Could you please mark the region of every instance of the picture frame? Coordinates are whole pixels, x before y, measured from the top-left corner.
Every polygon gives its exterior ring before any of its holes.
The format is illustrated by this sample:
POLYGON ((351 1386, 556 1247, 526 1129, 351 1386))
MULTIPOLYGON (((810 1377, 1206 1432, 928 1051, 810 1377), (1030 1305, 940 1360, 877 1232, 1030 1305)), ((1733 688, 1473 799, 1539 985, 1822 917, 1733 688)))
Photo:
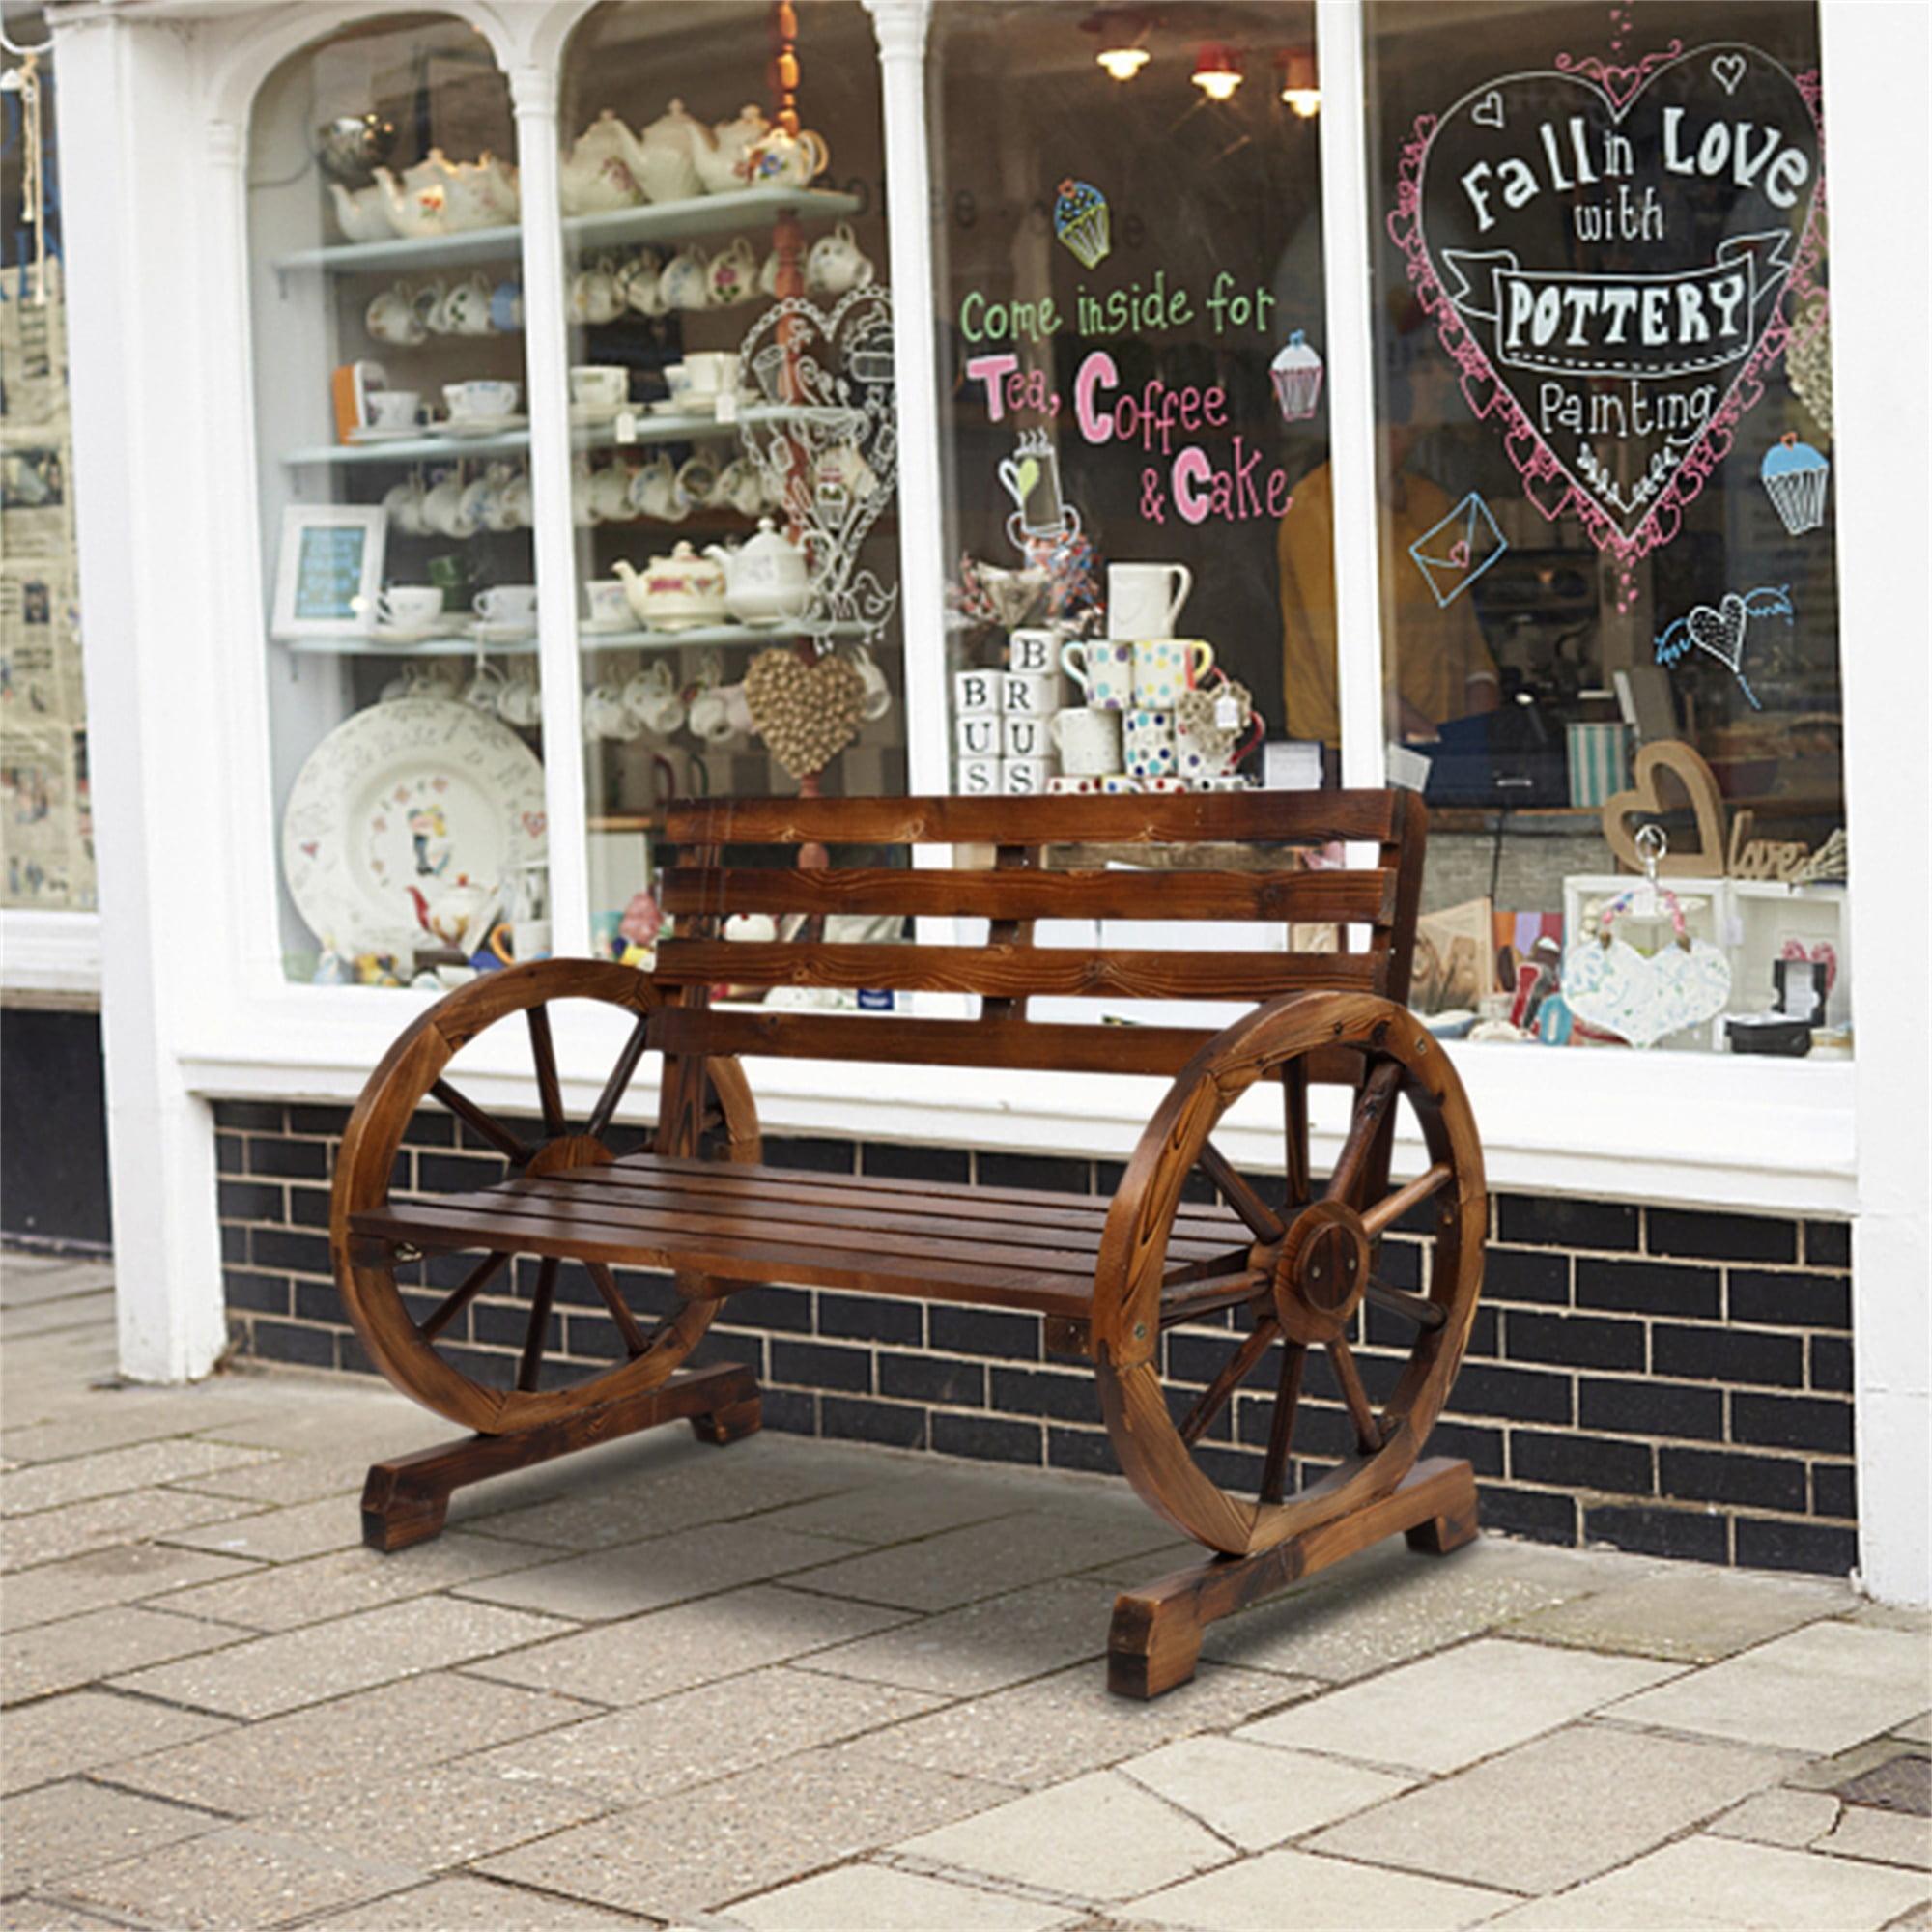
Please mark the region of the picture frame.
POLYGON ((382 582, 387 519, 380 505, 291 505, 284 510, 270 633, 280 639, 361 635, 371 630, 382 582))

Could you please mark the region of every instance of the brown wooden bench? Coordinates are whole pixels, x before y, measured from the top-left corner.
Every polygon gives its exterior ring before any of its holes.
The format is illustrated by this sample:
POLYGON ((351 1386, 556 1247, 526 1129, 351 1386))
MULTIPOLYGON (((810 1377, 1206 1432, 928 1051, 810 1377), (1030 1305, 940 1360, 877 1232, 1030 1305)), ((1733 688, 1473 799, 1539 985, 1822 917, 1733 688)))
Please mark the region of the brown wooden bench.
POLYGON ((1478 1300, 1488 1210, 1478 1137, 1448 1056, 1405 1007, 1425 836, 1424 808, 1406 791, 1113 797, 708 801, 673 808, 668 830, 682 862, 662 883, 678 936, 660 944, 653 972, 564 958, 509 969, 454 991, 408 1028, 375 1071, 346 1129, 336 1172, 332 1230, 341 1291, 367 1351, 399 1388, 476 1434, 468 1440, 373 1467, 363 1500, 367 1540, 391 1550, 438 1532, 455 1486, 677 1417, 721 1443, 758 1427, 759 1391, 743 1367, 683 1367, 724 1298, 770 1281, 1038 1312, 1051 1352, 1091 1358, 1115 1456, 1145 1501, 1213 1558, 1118 1600, 1109 1646, 1112 1688, 1150 1697, 1193 1674, 1203 1625, 1395 1530, 1438 1554, 1475 1535, 1476 1499, 1467 1463, 1417 1459, 1457 1371, 1478 1300), (763 1166, 742 1055, 1153 1074, 1171 1078, 1111 1202, 1043 1192, 808 1173, 763 1166), (1329 952, 1090 951, 1034 946, 1034 922, 1048 919, 1331 923, 1367 944, 1329 952), (807 917, 809 935, 830 912, 980 918, 991 923, 985 945, 722 941, 721 919, 738 911, 807 917), (399 1145, 422 1103, 439 1101, 507 1164, 497 1185, 434 1198, 391 1195, 399 1145), (619 1008, 631 1024, 609 1078, 582 1124, 566 1119, 549 1011, 567 1000, 619 1008), (921 989, 980 996, 978 1016, 952 1019, 713 1004, 718 985, 921 989), (455 1084, 454 1057, 499 1022, 527 1029, 540 1129, 497 1120, 455 1084), (1037 1022, 1028 1000, 1057 994, 1258 1002, 1226 1030, 1037 1022), (1258 1082, 1281 1094, 1283 1206, 1234 1169, 1211 1137, 1227 1108, 1258 1082), (529 1256, 524 1345, 493 1385, 476 1351, 451 1345, 457 1316, 529 1256), (564 1266, 582 1267, 615 1330, 611 1365, 571 1378, 545 1355, 564 1266), (1309 1352, 1322 1354, 1355 1451, 1293 1488, 1295 1415, 1309 1352), (1217 1418, 1283 1341, 1262 1451, 1258 1494, 1229 1490, 1213 1471, 1238 1462, 1217 1418), (981 868, 799 867, 800 847, 911 847, 993 848, 981 868), (1396 1318, 1409 1352, 1383 1404, 1372 1404, 1350 1345, 1364 1300, 1396 1318), (663 1055, 656 1132, 647 1151, 614 1157, 606 1139, 646 1052, 663 1055), (1189 1321, 1227 1350, 1220 1370, 1191 1402, 1163 1383, 1164 1331, 1189 1321), (1328 1081, 1353 1090, 1350 1125, 1325 1180, 1309 1173, 1309 1086, 1328 1081), (1376 1273, 1381 1236, 1404 1216, 1434 1228, 1425 1293, 1386 1285, 1376 1273), (1211 855, 1207 865, 1054 869, 1048 849, 1178 846, 1211 855), (613 1269, 669 1270, 678 1292, 663 1320, 640 1321, 613 1269), (1415 1180, 1390 1186, 1391 1143, 1402 1100, 1419 1124, 1428 1163, 1415 1180), (1374 844, 1375 864, 1346 870, 1302 867, 1293 849, 1336 840, 1374 844), (481 1257, 439 1300, 409 1275, 426 1254, 481 1257), (1252 870, 1210 863, 1214 844, 1237 846, 1252 870))

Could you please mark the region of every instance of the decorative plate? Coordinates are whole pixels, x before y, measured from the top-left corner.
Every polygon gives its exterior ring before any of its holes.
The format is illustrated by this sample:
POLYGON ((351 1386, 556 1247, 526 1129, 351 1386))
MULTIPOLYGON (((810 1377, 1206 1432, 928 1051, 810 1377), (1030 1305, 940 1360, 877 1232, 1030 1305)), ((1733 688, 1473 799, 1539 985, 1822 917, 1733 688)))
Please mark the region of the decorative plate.
POLYGON ((282 836, 284 871, 292 900, 319 940, 342 952, 369 950, 419 928, 419 905, 458 883, 506 887, 516 868, 544 858, 546 831, 543 764, 505 723, 469 704, 429 697, 386 700, 351 717, 320 743, 298 776, 285 811, 282 836))

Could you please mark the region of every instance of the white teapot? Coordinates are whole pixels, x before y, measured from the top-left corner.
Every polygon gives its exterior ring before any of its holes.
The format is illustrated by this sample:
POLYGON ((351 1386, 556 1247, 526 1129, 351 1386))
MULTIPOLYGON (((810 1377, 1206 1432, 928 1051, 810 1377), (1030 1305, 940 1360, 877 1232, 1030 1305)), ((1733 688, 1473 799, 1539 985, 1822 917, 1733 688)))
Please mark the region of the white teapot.
POLYGON ((391 222, 400 235, 425 237, 514 223, 519 216, 520 199, 515 169, 487 153, 474 163, 452 162, 436 147, 399 179, 385 166, 374 170, 391 222))
POLYGON ((614 573, 623 582, 633 612, 646 628, 678 629, 718 623, 725 614, 725 571, 717 561, 697 554, 689 542, 679 541, 669 556, 654 556, 641 573, 621 559, 613 564, 614 573))
POLYGON ((830 165, 830 150, 823 137, 811 129, 802 129, 795 135, 776 126, 746 148, 735 169, 742 186, 806 186, 830 165))
POLYGON ((770 517, 760 519, 757 533, 741 547, 710 546, 704 554, 718 562, 724 574, 724 606, 731 618, 754 625, 777 624, 801 617, 810 602, 810 571, 805 553, 776 530, 770 517))
POLYGON ((473 164, 452 164, 453 198, 457 206, 460 227, 514 225, 520 218, 521 201, 517 169, 486 150, 473 164))
POLYGON ((394 239, 397 232, 389 219, 384 188, 380 184, 374 184, 353 192, 338 182, 329 182, 329 186, 339 229, 346 240, 354 243, 394 239))
POLYGON ((626 137, 626 161, 649 202, 689 200, 703 192, 697 158, 711 143, 709 130, 686 111, 681 100, 673 99, 665 114, 633 136, 618 124, 626 137))
POLYGON ((400 179, 385 165, 373 170, 390 222, 399 235, 412 238, 433 237, 454 232, 449 204, 447 174, 440 149, 432 151, 428 157, 406 171, 400 179))
POLYGON ((717 122, 710 129, 707 143, 695 155, 696 163, 704 190, 714 193, 731 191, 745 185, 740 167, 748 151, 771 131, 771 125, 756 103, 747 103, 734 120, 717 122))
POLYGON ((560 197, 564 213, 570 215, 596 213, 639 205, 646 198, 631 168, 629 156, 636 140, 627 127, 608 108, 578 139, 559 167, 560 197))

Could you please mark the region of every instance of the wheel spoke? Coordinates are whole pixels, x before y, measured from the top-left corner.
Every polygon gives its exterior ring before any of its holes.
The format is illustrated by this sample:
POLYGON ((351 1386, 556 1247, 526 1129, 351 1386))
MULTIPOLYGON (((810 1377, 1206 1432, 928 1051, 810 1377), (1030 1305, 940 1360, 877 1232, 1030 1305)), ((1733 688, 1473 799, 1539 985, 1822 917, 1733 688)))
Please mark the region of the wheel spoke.
POLYGON ((598 1099, 584 1130, 590 1138, 601 1138, 619 1105, 647 1044, 649 1018, 648 1014, 639 1017, 598 1099))
POLYGON ((1416 1179, 1381 1200, 1362 1214, 1363 1227, 1371 1242, 1378 1239, 1405 1214, 1441 1190, 1453 1179, 1449 1165, 1436 1162, 1416 1179))
POLYGON ((1371 1072, 1358 1094, 1350 1130, 1325 1191, 1326 1200, 1348 1202, 1355 1191, 1404 1072, 1401 1063, 1386 1060, 1371 1072))
POLYGON ((1270 1313, 1258 1318, 1255 1325, 1192 1407, 1179 1429, 1182 1441, 1190 1445, 1199 1439, 1272 1341, 1277 1327, 1275 1318, 1270 1313))
POLYGON ((1405 1318, 1424 1328, 1433 1330, 1442 1327, 1446 1319, 1445 1312, 1439 1304, 1426 1297, 1398 1289, 1372 1277, 1365 1290, 1365 1297, 1378 1307, 1405 1318))
POLYGON ((512 1163, 523 1164, 530 1158, 532 1151, 494 1118, 446 1081, 439 1079, 430 1089, 431 1095, 512 1163))
POLYGON ((527 1392, 536 1390, 545 1350, 546 1334, 559 1264, 554 1257, 544 1257, 541 1262, 517 1378, 517 1389, 527 1392))
POLYGON ((1204 1142, 1195 1162, 1217 1186, 1232 1208, 1262 1243, 1278 1242, 1286 1233, 1283 1222, 1247 1181, 1209 1142, 1204 1142))
POLYGON ((1375 1416, 1350 1350, 1345 1341, 1338 1337, 1327 1345, 1332 1367, 1345 1403, 1349 1409, 1362 1452, 1371 1455, 1381 1448, 1383 1439, 1381 1429, 1375 1416))
POLYGON ((498 1251, 487 1255, 462 1283, 445 1297, 418 1327, 423 1340, 433 1340, 482 1290, 503 1266, 509 1258, 509 1251, 498 1251))
POLYGON ((1298 1057, 1284 1063, 1282 1069, 1285 1114, 1285 1208, 1292 1215, 1307 1202, 1310 1191, 1308 1138, 1308 1079, 1306 1059, 1298 1057))
POLYGON ((1289 1339, 1284 1346, 1284 1354, 1259 1495, 1264 1505, 1282 1501, 1306 1350, 1305 1344, 1289 1339))
POLYGON ((553 1138, 562 1137, 567 1131, 560 1088, 547 1008, 538 1005, 526 1010, 546 1133, 553 1138))
POLYGON ((624 1300, 611 1271, 607 1264, 585 1262, 584 1266, 621 1334, 629 1355, 636 1357, 645 1352, 650 1346, 650 1341, 624 1300))

